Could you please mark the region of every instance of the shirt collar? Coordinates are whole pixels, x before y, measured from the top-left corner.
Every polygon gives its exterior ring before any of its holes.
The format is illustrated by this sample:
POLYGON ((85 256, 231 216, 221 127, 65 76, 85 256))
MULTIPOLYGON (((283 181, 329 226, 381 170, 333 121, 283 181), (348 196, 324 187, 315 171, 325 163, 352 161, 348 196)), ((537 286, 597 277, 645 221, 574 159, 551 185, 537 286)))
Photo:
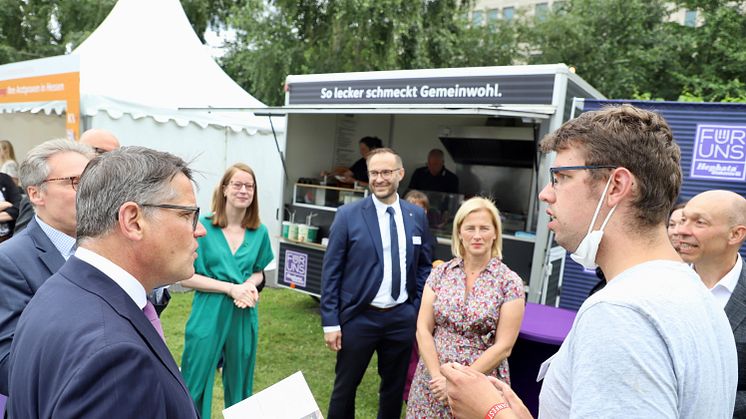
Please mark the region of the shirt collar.
POLYGON ((716 283, 713 289, 719 287, 723 287, 727 289, 731 295, 739 280, 741 274, 742 266, 742 259, 740 255, 741 254, 737 254, 736 262, 732 269, 716 283))
POLYGON ((133 276, 125 270, 108 259, 88 249, 79 246, 74 255, 79 259, 89 264, 103 273, 120 286, 142 311, 146 304, 146 293, 144 288, 140 282, 133 276))
POLYGON ((383 215, 386 211, 389 206, 394 208, 395 212, 401 214, 402 212, 400 206, 399 197, 397 192, 395 201, 393 204, 389 205, 382 202, 373 194, 371 196, 376 209, 376 211, 379 217, 383 215))
POLYGON ((35 219, 44 233, 50 240, 62 257, 66 260, 73 254, 75 249, 76 239, 54 228, 43 221, 36 214, 35 219))

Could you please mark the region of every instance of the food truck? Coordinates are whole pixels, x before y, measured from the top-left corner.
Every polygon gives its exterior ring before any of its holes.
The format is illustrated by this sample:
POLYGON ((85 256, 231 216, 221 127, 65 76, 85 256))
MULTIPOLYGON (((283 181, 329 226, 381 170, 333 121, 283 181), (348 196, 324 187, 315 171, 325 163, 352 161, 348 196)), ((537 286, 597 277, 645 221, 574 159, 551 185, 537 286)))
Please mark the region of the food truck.
POLYGON ((503 228, 503 259, 508 266, 520 275, 527 287, 529 301, 556 306, 564 250, 552 245, 552 237, 547 228, 546 206, 537 199, 538 192, 549 180, 549 168, 554 156, 537 150, 538 140, 570 118, 574 98, 604 98, 601 94, 564 64, 388 71, 287 76, 285 106, 253 110, 259 116, 286 115, 286 133, 283 156, 282 231, 272 232, 279 240, 277 285, 315 296, 320 296, 322 263, 326 241, 336 210, 342 205, 366 198, 367 188, 340 182, 340 177, 320 175, 336 167, 350 167, 360 156, 358 141, 365 136, 375 136, 401 156, 405 172, 399 191, 400 198, 407 192, 412 172, 425 165, 429 150, 437 148, 444 151, 445 167, 459 177, 458 193, 425 192, 431 201, 428 219, 437 244, 434 259, 450 260, 451 233, 453 217, 463 199, 478 195, 492 198, 501 212, 503 228))

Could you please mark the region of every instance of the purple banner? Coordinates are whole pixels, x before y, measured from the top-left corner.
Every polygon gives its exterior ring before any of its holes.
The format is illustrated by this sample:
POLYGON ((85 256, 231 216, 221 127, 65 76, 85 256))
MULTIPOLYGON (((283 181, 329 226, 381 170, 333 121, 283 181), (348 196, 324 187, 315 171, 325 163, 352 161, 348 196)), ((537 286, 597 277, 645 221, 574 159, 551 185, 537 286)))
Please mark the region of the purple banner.
POLYGON ((694 147, 690 176, 692 178, 710 179, 730 181, 746 181, 746 126, 698 124, 694 147))
POLYGON ((306 283, 308 262, 308 254, 298 252, 290 250, 286 250, 285 254, 284 275, 283 282, 301 287, 305 287, 306 283))

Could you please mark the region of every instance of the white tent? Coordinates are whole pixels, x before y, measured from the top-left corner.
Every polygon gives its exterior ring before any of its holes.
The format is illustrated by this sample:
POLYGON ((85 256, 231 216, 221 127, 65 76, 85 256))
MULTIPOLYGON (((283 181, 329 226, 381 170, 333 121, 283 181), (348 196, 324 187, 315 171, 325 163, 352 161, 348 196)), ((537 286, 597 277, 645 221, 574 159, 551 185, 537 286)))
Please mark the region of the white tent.
MULTIPOLYGON (((265 106, 236 84, 214 61, 193 30, 178 0, 120 0, 97 30, 69 55, 0 66, 0 80, 37 76, 41 73, 73 71, 79 67, 81 131, 93 127, 111 130, 124 145, 141 145, 171 152, 191 161, 198 174, 198 202, 205 212, 209 211, 212 191, 227 166, 238 161, 248 163, 256 171, 262 220, 271 231, 279 231, 279 223, 276 219, 281 199, 281 163, 277 147, 284 148, 284 136, 278 131, 277 146, 268 118, 255 116, 249 112, 223 112, 179 109, 184 108, 256 108, 265 106)), ((48 138, 64 136, 66 101, 50 101, 41 103, 0 103, 0 137, 13 141, 20 161, 28 149, 48 138), (47 136, 28 140, 29 127, 36 127, 47 136)), ((284 121, 275 121, 274 128, 284 130, 284 121)))

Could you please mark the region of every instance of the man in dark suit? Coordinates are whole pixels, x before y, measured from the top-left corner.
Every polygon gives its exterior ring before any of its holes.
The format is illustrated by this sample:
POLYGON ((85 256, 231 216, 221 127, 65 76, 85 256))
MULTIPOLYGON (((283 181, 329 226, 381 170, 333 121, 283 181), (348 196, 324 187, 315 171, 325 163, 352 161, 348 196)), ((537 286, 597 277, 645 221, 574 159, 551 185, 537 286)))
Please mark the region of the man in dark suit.
POLYGON ((683 221, 676 229, 681 238, 680 253, 683 260, 692 264, 704 283, 725 311, 735 337, 739 368, 738 384, 734 414, 735 418, 746 418, 746 271, 739 250, 746 238, 746 199, 734 192, 722 190, 710 190, 702 193, 692 198, 683 209, 683 221))
POLYGON ((198 238, 206 232, 198 222, 199 211, 193 189, 191 171, 183 160, 170 154, 140 147, 125 147, 97 157, 87 167, 78 185, 77 216, 77 236, 79 246, 74 256, 40 288, 21 316, 11 350, 9 411, 12 418, 50 417, 81 418, 194 418, 198 416, 178 369, 162 337, 162 332, 153 305, 146 300, 146 293, 156 287, 166 285, 192 276, 198 238))
MULTIPOLYGON (((92 128, 85 131, 81 136, 79 142, 89 146, 94 150, 97 156, 114 150, 120 148, 120 142, 114 134, 104 129, 92 128)), ((167 287, 155 289, 147 295, 148 300, 153 303, 159 316, 167 306, 171 298, 167 287)))
POLYGON ((48 141, 32 149, 20 166, 20 181, 25 188, 30 201, 36 210, 36 216, 32 218, 27 228, 0 245, 0 393, 8 395, 8 357, 18 318, 34 294, 47 279, 60 268, 74 250, 75 243, 76 213, 75 202, 77 182, 86 165, 93 156, 91 148, 66 140, 60 139, 48 141))
POLYGON ((355 203, 343 206, 337 212, 331 229, 323 266, 322 277, 321 313, 325 342, 330 349, 337 352, 336 376, 327 418, 354 418, 356 390, 375 350, 378 356, 378 369, 381 380, 378 418, 398 418, 401 413, 402 395, 408 363, 416 326, 416 320, 422 288, 431 268, 431 253, 425 244, 429 233, 424 211, 419 207, 398 198, 397 189, 404 174, 400 157, 387 147, 371 151, 367 158, 371 196, 355 203))

